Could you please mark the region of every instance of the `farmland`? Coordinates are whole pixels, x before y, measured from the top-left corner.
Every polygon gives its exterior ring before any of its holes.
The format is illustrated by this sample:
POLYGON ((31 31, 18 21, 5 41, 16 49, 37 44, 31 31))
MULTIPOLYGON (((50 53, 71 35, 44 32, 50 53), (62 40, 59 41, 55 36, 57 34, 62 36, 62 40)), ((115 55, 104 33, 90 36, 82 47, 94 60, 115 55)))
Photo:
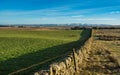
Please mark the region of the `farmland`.
POLYGON ((119 60, 120 56, 120 39, 119 41, 120 37, 120 30, 118 29, 95 29, 97 30, 93 30, 93 42, 92 44, 90 53, 88 54, 88 58, 85 59, 84 63, 86 63, 82 69, 84 70, 82 70, 80 75, 89 75, 87 74, 96 75, 120 75, 120 58, 119 60), (116 40, 116 35, 119 38, 117 39, 116 40), (113 37, 110 37, 111 36, 113 37))
POLYGON ((94 35, 97 39, 102 40, 110 40, 108 41, 112 40, 110 41, 115 40, 120 40, 120 33, 119 35, 120 31, 119 29, 98 29, 100 30, 96 30, 94 31, 94 35))
POLYGON ((47 30, 49 31, 45 30, 26 30, 0 30, 0 75, 5 75, 15 71, 32 65, 43 61, 60 55, 70 51, 74 48, 79 48, 82 43, 83 42, 87 39, 89 35, 89 31, 87 30, 47 30))
POLYGON ((100 35, 113 36, 120 36, 119 32, 120 34, 120 30, 118 29, 96 29, 94 32, 95 35, 100 35))
MULTIPOLYGON (((93 35, 96 37, 96 36, 104 36, 102 40, 99 40, 99 42, 101 42, 104 45, 104 47, 106 47, 107 49, 112 50, 113 53, 116 52, 117 55, 119 55, 119 53, 120 51, 119 50, 120 50, 120 29, 101 29, 100 30, 98 29, 98 30, 94 30, 94 34, 93 35), (116 37, 118 37, 116 38, 116 37), (118 38, 118 39, 117 39, 118 38)), ((98 41, 98 38, 97 41, 98 41)))
MULTIPOLYGON (((0 31, 0 74, 4 75, 15 72, 30 66, 43 62, 42 64, 36 66, 31 68, 24 71, 24 70, 18 73, 18 74, 23 75, 29 74, 31 75, 37 71, 44 70, 48 71, 49 65, 55 62, 57 62, 59 63, 61 59, 63 59, 69 56, 70 57, 71 57, 70 54, 72 53, 72 49, 75 48, 78 52, 82 52, 80 56, 74 59, 80 60, 79 59, 81 60, 77 63, 78 65, 78 69, 77 69, 80 74, 78 75, 86 75, 90 74, 95 75, 106 75, 106 74, 110 75, 110 74, 114 75, 119 75, 120 73, 120 59, 119 61, 120 55, 120 36, 119 34, 120 30, 118 29, 93 29, 92 31, 92 35, 90 30, 43 30, 31 30, 33 29, 23 30, 25 29, 19 30, 14 29, 12 30, 7 29, 5 30, 3 29, 1 30, 0 31), (82 44, 89 38, 90 41, 88 43, 82 44), (50 61, 45 62, 43 61, 49 60, 50 58, 50 61), (82 51, 79 51, 81 48, 82 51), (84 58, 82 55, 83 52, 84 58), (79 64, 79 62, 83 62, 81 63, 79 64), (90 33, 91 35, 91 37, 90 38, 90 33)), ((65 71, 69 71, 65 69, 66 68, 60 67, 61 69, 63 68, 64 70, 65 71)), ((56 73, 58 71, 60 70, 56 69, 56 73)), ((81 53, 77 53, 77 55, 79 54, 81 53)), ((71 58, 73 60, 74 58, 71 58)), ((67 61, 63 62, 66 63, 66 62, 67 61)))

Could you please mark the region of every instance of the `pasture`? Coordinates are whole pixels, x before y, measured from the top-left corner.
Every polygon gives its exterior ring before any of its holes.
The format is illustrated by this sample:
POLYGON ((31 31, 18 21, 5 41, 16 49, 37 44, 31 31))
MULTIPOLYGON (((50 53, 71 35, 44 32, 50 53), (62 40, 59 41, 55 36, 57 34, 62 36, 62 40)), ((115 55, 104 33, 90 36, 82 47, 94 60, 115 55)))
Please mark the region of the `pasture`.
MULTIPOLYGON (((35 30, 0 30, 0 75, 5 75, 20 69, 31 66, 32 65, 46 60, 61 55, 70 51, 72 51, 73 48, 80 48, 81 44, 88 38, 90 31, 88 30, 47 30, 49 31, 45 30, 46 31, 42 30, 37 31, 35 30)), ((41 67, 40 65, 39 69, 41 67)), ((46 65, 45 63, 44 65, 46 65)))

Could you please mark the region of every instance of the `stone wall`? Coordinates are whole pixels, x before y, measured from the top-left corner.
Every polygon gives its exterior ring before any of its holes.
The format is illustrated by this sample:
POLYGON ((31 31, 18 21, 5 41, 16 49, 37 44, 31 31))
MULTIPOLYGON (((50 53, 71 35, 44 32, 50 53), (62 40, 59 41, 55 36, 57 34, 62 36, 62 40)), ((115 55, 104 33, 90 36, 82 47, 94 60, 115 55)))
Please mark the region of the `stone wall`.
POLYGON ((87 58, 87 56, 91 48, 92 38, 93 37, 90 37, 79 50, 73 50, 73 53, 72 53, 62 60, 58 62, 51 64, 49 69, 47 70, 42 70, 35 73, 34 75, 76 75, 77 72, 79 74, 80 69, 81 71, 81 66, 82 66, 85 64, 83 63, 84 59, 82 58, 87 58))

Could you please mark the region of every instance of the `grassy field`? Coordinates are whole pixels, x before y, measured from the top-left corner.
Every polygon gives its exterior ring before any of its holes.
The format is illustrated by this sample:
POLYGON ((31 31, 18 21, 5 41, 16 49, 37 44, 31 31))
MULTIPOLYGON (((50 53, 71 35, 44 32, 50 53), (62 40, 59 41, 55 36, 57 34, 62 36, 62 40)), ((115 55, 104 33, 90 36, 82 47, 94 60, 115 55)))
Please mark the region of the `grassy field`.
POLYGON ((84 59, 85 60, 84 63, 86 63, 84 67, 83 66, 83 70, 79 73, 82 73, 79 75, 120 75, 120 40, 106 40, 102 39, 104 40, 95 39, 97 38, 94 36, 98 35, 102 36, 100 35, 112 36, 116 36, 120 37, 119 33, 120 31, 119 29, 96 29, 98 30, 93 30, 93 39, 95 40, 93 40, 90 53, 88 54, 88 58, 84 59))
POLYGON ((63 54, 67 52, 72 50, 74 48, 79 48, 83 41, 84 41, 88 38, 89 32, 88 30, 83 30, 85 31, 79 30, 60 30, 48 31, 44 31, 26 30, 0 30, 0 75, 5 75, 20 69, 23 68, 27 67, 32 65, 43 61, 49 59, 63 54))
POLYGON ((120 41, 100 41, 105 47, 113 53, 117 55, 118 56, 120 56, 120 41))
MULTIPOLYGON (((101 42, 104 46, 105 47, 112 51, 114 54, 114 52, 118 55, 120 55, 119 52, 120 54, 120 41, 115 39, 107 41, 105 40, 101 41, 99 39, 99 42, 101 42)), ((108 36, 115 36, 119 37, 120 40, 120 29, 97 29, 99 30, 94 30, 94 35, 104 35, 110 37, 108 36)), ((113 38, 114 38, 115 37, 113 37, 113 38)))
POLYGON ((94 30, 94 35, 101 35, 112 36, 116 36, 120 37, 120 29, 98 29, 94 30))

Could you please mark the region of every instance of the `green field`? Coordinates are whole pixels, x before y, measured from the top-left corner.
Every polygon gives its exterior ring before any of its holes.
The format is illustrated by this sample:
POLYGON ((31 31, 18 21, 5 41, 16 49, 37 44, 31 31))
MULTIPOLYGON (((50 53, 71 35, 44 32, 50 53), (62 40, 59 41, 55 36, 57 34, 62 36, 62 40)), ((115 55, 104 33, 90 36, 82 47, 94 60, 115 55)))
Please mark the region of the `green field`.
POLYGON ((26 30, 0 30, 0 75, 5 75, 15 71, 32 65, 43 61, 60 55, 72 50, 74 48, 79 48, 83 41, 84 41, 88 38, 89 32, 88 30, 60 30, 48 31, 44 31, 26 30))

